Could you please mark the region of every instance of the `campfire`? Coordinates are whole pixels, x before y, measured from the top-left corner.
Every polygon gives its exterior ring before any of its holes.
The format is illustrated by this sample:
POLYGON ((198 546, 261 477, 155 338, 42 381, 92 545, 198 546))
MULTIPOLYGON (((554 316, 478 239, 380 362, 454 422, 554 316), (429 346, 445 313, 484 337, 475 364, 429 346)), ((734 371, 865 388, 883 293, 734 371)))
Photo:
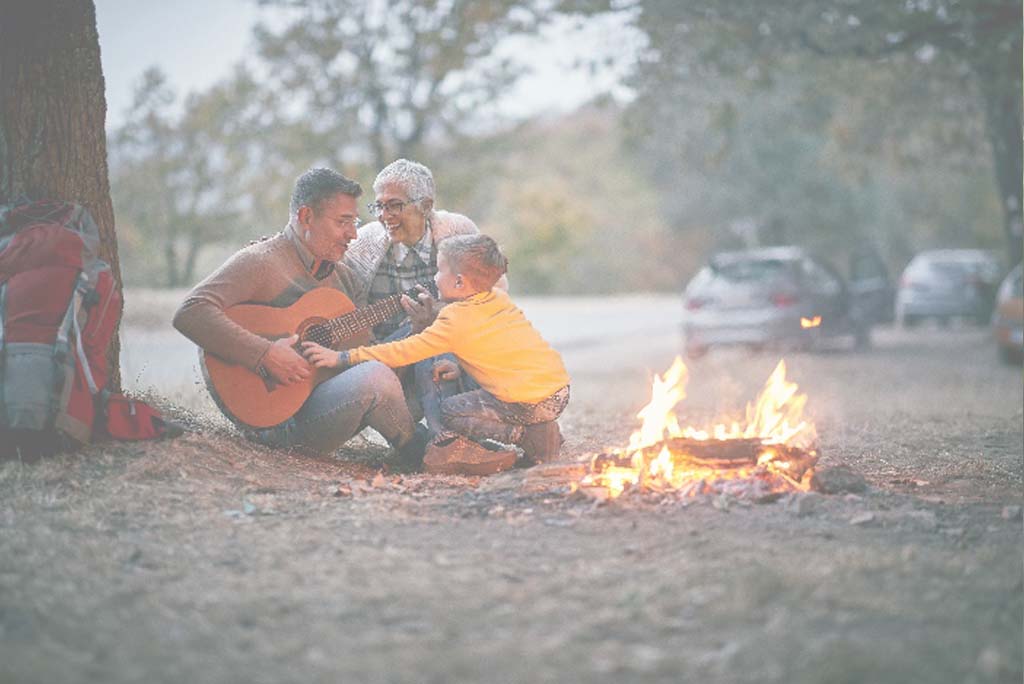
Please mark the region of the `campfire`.
POLYGON ((702 428, 679 426, 675 408, 684 399, 688 373, 682 359, 677 357, 664 376, 654 375, 651 401, 637 414, 643 424, 632 435, 626 448, 598 454, 591 459, 585 474, 574 488, 597 498, 615 498, 627 492, 671 493, 679 497, 725 494, 741 499, 767 501, 789 492, 808 490, 817 459, 815 426, 803 416, 807 396, 797 392, 797 385, 787 381, 785 362, 780 361, 755 401, 747 405, 745 420, 718 423, 702 428))

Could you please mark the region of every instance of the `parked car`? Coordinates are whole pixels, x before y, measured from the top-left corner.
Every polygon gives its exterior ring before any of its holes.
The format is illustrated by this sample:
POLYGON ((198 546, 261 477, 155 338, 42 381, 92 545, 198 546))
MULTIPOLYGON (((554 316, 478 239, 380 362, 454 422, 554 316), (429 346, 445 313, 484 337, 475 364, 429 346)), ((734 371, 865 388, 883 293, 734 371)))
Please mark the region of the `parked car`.
POLYGON ((1020 263, 1005 278, 999 288, 992 320, 993 331, 1001 358, 1008 363, 1021 363, 1024 359, 1024 272, 1020 263))
POLYGON ((888 301, 864 282, 855 291, 830 264, 814 257, 800 247, 777 247, 720 253, 716 255, 694 276, 685 289, 684 300, 683 332, 686 352, 691 358, 700 356, 710 348, 725 345, 745 345, 752 348, 771 346, 807 348, 823 337, 842 335, 852 336, 858 348, 869 346, 871 326, 883 316, 888 301))
POLYGON ((921 252, 912 259, 903 272, 896 297, 896 316, 901 325, 910 328, 928 317, 944 324, 953 318, 967 318, 983 326, 989 321, 1000 271, 999 262, 992 254, 983 250, 967 249, 948 249, 921 252))

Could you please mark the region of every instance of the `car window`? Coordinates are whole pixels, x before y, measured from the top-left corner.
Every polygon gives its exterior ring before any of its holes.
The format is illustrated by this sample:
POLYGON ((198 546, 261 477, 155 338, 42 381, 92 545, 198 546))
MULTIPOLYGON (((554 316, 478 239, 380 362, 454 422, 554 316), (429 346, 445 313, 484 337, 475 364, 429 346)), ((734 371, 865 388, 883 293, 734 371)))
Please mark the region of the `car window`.
POLYGON ((982 261, 936 261, 930 263, 930 270, 940 276, 952 279, 963 279, 971 276, 975 276, 991 278, 994 273, 992 265, 982 261))
POLYGON ((695 291, 706 286, 713 280, 714 276, 713 271, 708 267, 703 267, 691 280, 687 286, 687 291, 695 291))
POLYGON ((769 282, 792 276, 794 271, 794 265, 792 261, 775 259, 763 259, 761 260, 740 260, 723 263, 713 261, 712 266, 715 276, 733 282, 769 282))
POLYGON ((993 282, 997 279, 999 267, 995 260, 987 257, 982 253, 976 258, 953 258, 938 256, 920 256, 914 259, 907 267, 907 274, 924 277, 933 277, 949 281, 957 281, 969 279, 975 277, 985 281, 993 282))

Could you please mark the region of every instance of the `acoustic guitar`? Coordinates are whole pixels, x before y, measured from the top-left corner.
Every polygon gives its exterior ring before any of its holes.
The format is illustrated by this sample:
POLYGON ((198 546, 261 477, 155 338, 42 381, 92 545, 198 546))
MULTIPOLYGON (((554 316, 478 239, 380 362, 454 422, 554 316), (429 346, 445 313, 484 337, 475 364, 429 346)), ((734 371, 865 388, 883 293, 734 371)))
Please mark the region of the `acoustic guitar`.
MULTIPOLYGON (((288 307, 251 304, 240 304, 224 309, 228 318, 248 331, 272 341, 298 334, 299 340, 294 349, 301 354, 301 342, 312 341, 337 351, 370 343, 370 329, 402 311, 400 300, 404 294, 415 298, 421 290, 417 288, 390 297, 358 310, 344 293, 332 288, 317 288, 306 293, 288 307)), ((279 384, 271 378, 199 349, 200 364, 209 393, 224 415, 241 427, 264 428, 279 425, 293 416, 303 405, 317 385, 337 374, 339 370, 314 368, 308 380, 289 385, 279 384)))

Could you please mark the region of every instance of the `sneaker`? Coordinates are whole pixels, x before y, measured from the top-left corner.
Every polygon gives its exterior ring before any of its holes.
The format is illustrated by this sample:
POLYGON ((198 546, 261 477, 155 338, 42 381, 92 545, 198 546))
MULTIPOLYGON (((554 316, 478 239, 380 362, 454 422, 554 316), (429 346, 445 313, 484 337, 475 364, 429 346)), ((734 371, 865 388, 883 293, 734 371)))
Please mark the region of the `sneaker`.
POLYGON ((561 434, 557 420, 525 426, 522 437, 518 444, 523 450, 523 459, 526 465, 533 465, 549 462, 557 458, 564 440, 561 434))
POLYGON ((435 442, 428 446, 423 462, 425 472, 439 474, 490 475, 510 468, 515 464, 516 452, 511 449, 493 450, 460 435, 435 442))

